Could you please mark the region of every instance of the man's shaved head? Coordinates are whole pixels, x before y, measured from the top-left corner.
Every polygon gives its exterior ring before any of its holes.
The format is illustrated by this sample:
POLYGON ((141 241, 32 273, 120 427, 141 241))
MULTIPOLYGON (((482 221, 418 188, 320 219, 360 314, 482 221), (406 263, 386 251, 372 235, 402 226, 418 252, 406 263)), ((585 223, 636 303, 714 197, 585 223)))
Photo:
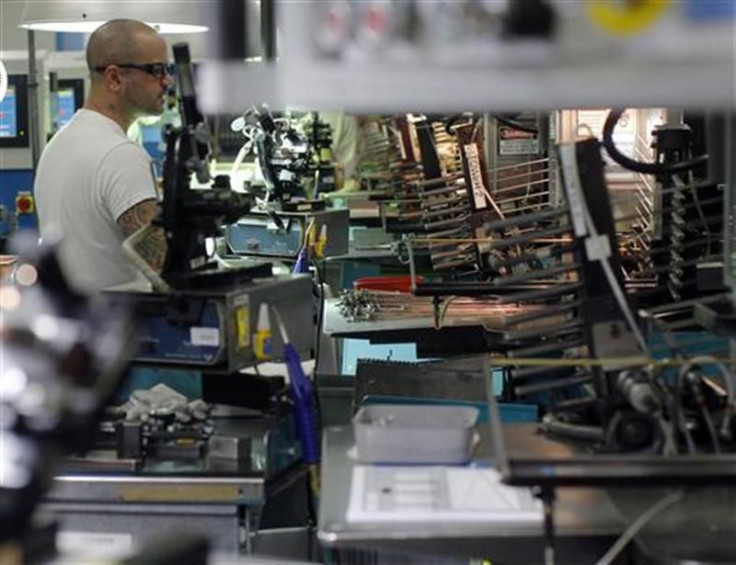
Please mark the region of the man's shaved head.
POLYGON ((86 49, 86 59, 88 68, 93 77, 95 68, 103 67, 113 64, 135 62, 145 55, 140 40, 160 37, 156 30, 144 23, 136 20, 122 19, 116 19, 107 22, 95 30, 90 37, 86 49))

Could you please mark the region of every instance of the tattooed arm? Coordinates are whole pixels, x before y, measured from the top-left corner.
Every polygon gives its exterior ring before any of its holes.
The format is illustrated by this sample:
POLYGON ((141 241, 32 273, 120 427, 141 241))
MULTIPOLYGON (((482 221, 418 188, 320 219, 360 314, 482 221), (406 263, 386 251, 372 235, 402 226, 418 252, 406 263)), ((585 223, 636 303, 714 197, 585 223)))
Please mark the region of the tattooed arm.
MULTIPOLYGON (((158 202, 154 199, 147 199, 131 207, 120 216, 117 221, 118 226, 124 238, 128 238, 139 229, 152 221, 158 213, 158 202)), ((153 269, 160 273, 163 267, 167 248, 166 241, 163 229, 157 228, 136 246, 136 250, 153 269)))

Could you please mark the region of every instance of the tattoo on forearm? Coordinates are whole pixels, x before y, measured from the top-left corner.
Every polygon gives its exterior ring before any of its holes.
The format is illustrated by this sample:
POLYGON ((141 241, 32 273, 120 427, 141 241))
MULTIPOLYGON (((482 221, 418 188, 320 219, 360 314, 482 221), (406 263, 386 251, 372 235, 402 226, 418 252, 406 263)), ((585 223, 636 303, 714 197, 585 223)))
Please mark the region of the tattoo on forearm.
POLYGON ((151 267, 156 271, 160 273, 163 269, 167 246, 164 232, 162 228, 156 228, 136 245, 136 250, 151 267))
MULTIPOLYGON (((151 199, 142 202, 130 208, 119 217, 117 223, 123 237, 127 238, 154 219, 158 211, 157 201, 151 199)), ((158 272, 162 270, 167 248, 163 228, 156 228, 142 240, 136 244, 136 250, 151 267, 158 272)))

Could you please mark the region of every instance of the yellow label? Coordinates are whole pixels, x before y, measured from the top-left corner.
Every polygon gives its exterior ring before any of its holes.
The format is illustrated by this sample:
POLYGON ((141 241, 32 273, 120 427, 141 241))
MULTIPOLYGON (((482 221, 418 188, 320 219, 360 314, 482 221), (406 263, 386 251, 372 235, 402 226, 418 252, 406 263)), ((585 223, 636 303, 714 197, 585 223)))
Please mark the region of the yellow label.
POLYGON ((238 500, 241 495, 238 485, 224 484, 219 485, 209 484, 204 485, 194 484, 168 485, 157 485, 131 484, 118 487, 116 496, 123 502, 200 502, 204 503, 223 502, 230 502, 238 500))
POLYGON ((249 308, 248 306, 241 306, 235 310, 236 321, 237 349, 245 349, 249 347, 251 342, 250 331, 249 308))

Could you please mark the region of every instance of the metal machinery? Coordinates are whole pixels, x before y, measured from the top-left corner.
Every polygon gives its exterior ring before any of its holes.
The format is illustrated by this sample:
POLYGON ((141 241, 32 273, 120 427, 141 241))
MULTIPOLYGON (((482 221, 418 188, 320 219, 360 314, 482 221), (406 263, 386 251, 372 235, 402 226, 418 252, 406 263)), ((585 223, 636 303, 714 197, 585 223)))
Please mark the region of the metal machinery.
MULTIPOLYGON (((613 132, 622 112, 614 110, 608 116, 601 141, 591 138, 558 146, 562 194, 556 203, 547 197, 552 191, 530 176, 523 185, 525 204, 519 212, 504 202, 505 190, 488 191, 481 153, 463 132, 481 130, 472 123, 454 127, 462 157, 462 172, 425 177, 437 160, 434 143, 422 145, 422 167, 409 179, 401 177, 404 167, 398 165, 391 189, 403 209, 394 223, 403 232, 412 274, 412 296, 357 291, 345 295, 327 323, 336 335, 364 336, 376 341, 417 341, 420 356, 491 352, 490 366, 504 368, 504 399, 541 403, 546 413, 539 427, 551 441, 525 449, 505 442, 497 409, 491 411, 498 460, 510 484, 542 487, 542 496, 551 507, 554 489, 563 486, 642 486, 652 479, 669 484, 695 486, 729 483, 735 464, 730 400, 733 377, 728 367, 729 341, 709 331, 728 328, 730 306, 718 315, 724 287, 700 271, 722 256, 724 202, 718 191, 724 180, 712 164, 705 175, 696 178, 692 170, 707 160, 688 151, 690 128, 663 126, 654 131, 657 159, 652 165, 623 156, 613 141, 613 132), (622 268, 622 253, 630 253, 628 233, 617 235, 617 219, 612 212, 601 153, 603 148, 610 158, 633 171, 656 175, 655 193, 661 200, 649 220, 658 226, 636 255, 650 269, 639 278, 622 268), (432 271, 431 283, 417 276, 417 250, 428 248, 432 271), (554 446, 561 442, 575 447, 561 457, 554 446), (434 329, 420 322, 429 319, 434 329)), ((735 549, 728 540, 711 540, 698 527, 689 544, 681 538, 672 548, 662 546, 673 532, 665 528, 654 539, 646 537, 641 552, 656 556, 732 559, 735 549), (696 548, 708 539, 710 552, 696 548)), ((435 398, 436 381, 404 390, 389 362, 382 371, 364 366, 366 394, 413 396, 435 398)), ((721 510, 697 508, 706 521, 721 523, 721 510)), ((441 398, 466 399, 460 392, 442 392, 441 398)), ((425 375, 427 369, 418 363, 415 375, 425 375)), ((716 155, 727 139, 710 148, 716 155)), ((474 401, 482 401, 484 394, 476 392, 474 401)), ((551 522, 546 533, 553 539, 551 522)))
POLYGON ((348 248, 348 214, 346 210, 326 209, 325 202, 318 199, 320 194, 332 192, 335 188, 335 166, 332 160, 332 135, 330 126, 315 114, 301 120, 284 116, 276 118, 266 106, 252 108, 233 122, 232 129, 243 134, 245 142, 235 162, 239 164, 246 155, 254 150, 265 186, 259 187, 252 183, 246 189, 256 196, 256 205, 246 214, 227 227, 226 240, 229 250, 238 255, 279 258, 299 262, 345 254, 348 248))
POLYGON ((187 44, 174 45, 183 128, 168 131, 162 212, 158 219, 132 236, 124 245, 134 259, 137 243, 156 230, 163 230, 167 241, 167 254, 161 276, 140 264, 154 290, 136 283, 106 291, 106 299, 134 310, 139 324, 131 356, 134 367, 152 367, 187 378, 187 371, 200 373, 202 401, 230 407, 213 412, 201 401, 174 409, 171 397, 133 418, 129 410, 108 410, 99 427, 94 448, 67 459, 53 489, 46 497, 44 507, 59 514, 64 531, 83 532, 137 545, 154 540, 163 532, 177 532, 186 526, 207 536, 216 550, 230 553, 253 552, 258 527, 302 526, 307 517, 307 485, 293 407, 284 377, 265 377, 250 368, 262 361, 283 359, 288 334, 290 351, 310 357, 313 346, 313 285, 308 275, 274 274, 271 263, 239 261, 237 265, 216 261, 208 254, 206 239, 218 236, 223 225, 231 224, 251 209, 252 196, 231 191, 223 178, 216 178, 212 189, 191 189, 190 177, 196 173, 199 183, 208 183, 209 135, 197 105, 187 44), (267 342, 258 347, 256 338, 268 329, 267 342), (287 333, 269 332, 283 324, 287 333))
MULTIPOLYGON (((385 227, 402 235, 402 256, 410 267, 412 295, 356 292, 325 307, 325 331, 383 341, 415 339, 423 356, 482 354, 489 367, 452 361, 440 366, 403 366, 395 375, 416 397, 422 375, 461 386, 464 401, 482 397, 490 368, 504 370, 504 400, 528 399, 543 406, 545 415, 539 425, 512 429, 502 422, 495 398, 488 400, 489 426, 482 428, 481 445, 508 484, 534 487, 544 503, 543 525, 440 524, 415 521, 359 526, 345 519, 350 486, 350 430, 326 429, 319 539, 329 546, 483 554, 510 545, 535 563, 542 555, 530 540, 543 539, 545 564, 580 562, 581 545, 566 543, 564 528, 575 522, 577 536, 624 534, 599 562, 609 564, 634 536, 643 562, 729 563, 734 561, 732 485, 735 466, 732 424, 733 388, 729 342, 702 332, 700 324, 732 337, 734 305, 699 267, 723 252, 727 284, 733 284, 732 235, 733 190, 727 190, 725 207, 714 187, 734 185, 733 62, 733 6, 707 2, 639 2, 610 13, 606 2, 578 3, 527 0, 501 5, 495 2, 334 2, 282 4, 287 43, 278 94, 314 108, 337 104, 357 112, 407 112, 418 107, 429 114, 387 120, 384 136, 368 142, 379 167, 374 183, 384 192, 385 227), (469 108, 504 112, 555 107, 615 105, 624 85, 629 85, 628 99, 639 106, 717 106, 724 110, 723 134, 711 138, 707 176, 693 171, 707 160, 691 147, 691 135, 682 125, 657 129, 656 162, 622 154, 612 137, 622 111, 610 112, 600 138, 572 136, 523 172, 486 167, 485 116, 455 113, 469 108), (616 233, 624 219, 612 213, 602 151, 623 168, 657 176, 626 234, 616 233), (608 495, 568 494, 576 487, 608 488, 608 495), (642 534, 645 524, 677 504, 678 510, 642 534), (625 518, 600 527, 603 509, 625 518), (425 256, 430 277, 421 280, 417 259, 425 256), (718 222, 718 206, 725 208, 726 221, 718 222)), ((162 283, 201 303, 189 266, 203 251, 189 224, 174 238, 177 213, 162 216, 171 243, 181 244, 178 264, 169 262, 162 283)), ((244 89, 228 88, 236 79, 248 84, 248 73, 223 75, 215 64, 200 75, 220 92, 205 96, 209 109, 240 111, 244 89)), ((363 365, 362 394, 391 394, 393 385, 390 363, 363 365)), ((190 170, 178 168, 167 201, 220 215, 221 209, 175 191, 190 170)), ((236 323, 244 303, 238 295, 218 295, 208 309, 236 315, 230 345, 244 335, 236 323)), ((198 163, 197 120, 187 120, 178 163, 198 163)), ((237 364, 244 360, 228 346, 199 357, 237 364)), ((137 503, 145 493, 129 481, 118 492, 137 503)), ((511 133, 522 130, 515 115, 496 115, 496 126, 512 119, 511 133)), ((243 497, 245 483, 221 496, 243 497)), ((254 293, 247 306, 264 300, 254 293)))
MULTIPOLYGON (((479 116, 467 115, 435 131, 431 119, 415 121, 409 137, 402 131, 402 118, 391 124, 389 135, 373 147, 394 163, 381 181, 398 214, 386 216, 386 228, 402 232, 413 280, 411 297, 361 292, 326 310, 325 325, 336 335, 362 336, 381 341, 414 339, 425 356, 490 352, 490 366, 505 368, 506 398, 530 398, 546 407, 539 452, 524 453, 521 445, 506 444, 498 414, 491 416, 497 462, 509 483, 539 487, 546 506, 547 563, 554 562, 553 493, 562 486, 645 486, 651 481, 695 488, 732 481, 734 462, 730 425, 732 376, 727 367, 729 343, 704 332, 697 324, 701 312, 711 310, 714 327, 727 328, 731 310, 715 306, 722 291, 702 266, 721 254, 722 200, 717 187, 725 179, 693 171, 705 161, 691 147, 691 133, 679 124, 656 130, 656 162, 642 168, 641 159, 622 156, 611 136, 622 112, 610 113, 601 140, 571 138, 557 149, 560 177, 553 199, 546 194, 558 167, 543 165, 505 194, 489 184, 479 116), (612 215, 601 149, 623 168, 656 176, 656 188, 640 223, 619 240, 616 226, 627 219, 612 215), (461 168, 441 168, 438 147, 445 134, 454 137, 461 168), (414 260, 426 249, 433 275, 421 280, 414 260), (637 236, 644 262, 631 266, 631 243, 637 236), (691 347, 705 347, 706 358, 691 354, 691 347), (560 457, 559 445, 574 446, 560 457)), ((573 7, 567 3, 528 1, 499 7, 486 3, 373 3, 326 2, 310 8, 284 10, 290 44, 281 86, 292 86, 295 100, 317 108, 333 103, 362 112, 424 111, 447 117, 463 109, 530 110, 535 108, 615 105, 625 83, 628 99, 639 106, 717 106, 732 113, 733 99, 720 71, 732 78, 733 58, 717 55, 715 44, 732 32, 733 11, 719 12, 713 3, 642 3, 610 13, 603 2, 573 7), (688 59, 673 44, 692 46, 688 59)), ((653 559, 728 562, 736 553, 728 535, 716 540, 699 529, 687 540, 688 520, 672 519, 642 551, 653 559), (665 547, 679 527, 677 542, 665 547)), ((321 532, 323 541, 339 546, 376 540, 380 534, 341 522, 332 498, 321 532)), ((732 125, 726 120, 726 133, 708 147, 714 164, 724 152, 731 171, 732 125)), ((728 528, 731 510, 727 502, 703 518, 712 528, 728 528)), ((657 503, 647 517, 677 500, 652 489, 640 499, 657 503)), ((408 526, 399 533, 385 532, 387 545, 419 536, 408 526)), ((634 536, 643 521, 625 535, 634 536)))

